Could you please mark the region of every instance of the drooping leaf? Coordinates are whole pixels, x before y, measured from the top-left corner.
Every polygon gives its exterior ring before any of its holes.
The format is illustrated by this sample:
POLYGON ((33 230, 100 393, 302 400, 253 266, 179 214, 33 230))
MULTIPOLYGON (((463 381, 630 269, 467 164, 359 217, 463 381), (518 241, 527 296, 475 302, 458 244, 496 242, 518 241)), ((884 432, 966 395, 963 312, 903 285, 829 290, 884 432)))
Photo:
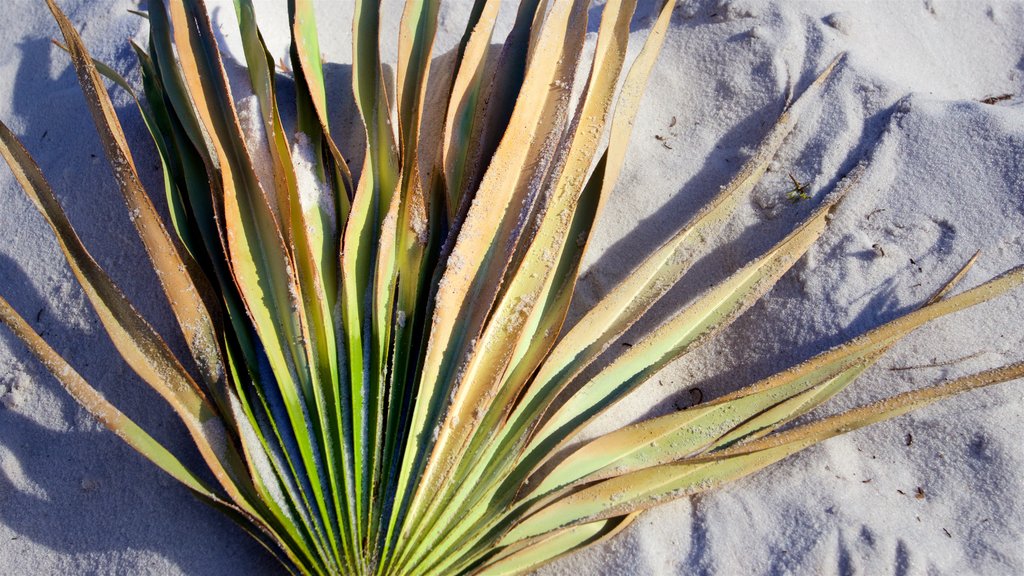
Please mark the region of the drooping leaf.
POLYGON ((215 388, 224 375, 215 326, 205 303, 213 297, 194 261, 170 238, 140 181, 122 129, 99 73, 75 28, 53 0, 46 1, 59 25, 102 142, 137 230, 156 271, 165 294, 194 357, 198 361, 207 385, 215 388))

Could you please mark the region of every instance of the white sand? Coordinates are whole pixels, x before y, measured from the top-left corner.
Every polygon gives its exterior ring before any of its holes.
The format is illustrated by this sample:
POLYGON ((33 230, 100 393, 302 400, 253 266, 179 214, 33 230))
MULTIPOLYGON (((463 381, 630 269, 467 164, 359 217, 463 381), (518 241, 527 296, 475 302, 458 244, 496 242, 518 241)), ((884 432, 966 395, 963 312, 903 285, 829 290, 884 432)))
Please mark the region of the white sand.
MULTIPOLYGON (((671 367, 593 428, 592 434, 690 403, 692 386, 711 399, 810 356, 916 306, 979 247, 985 253, 964 284, 969 287, 1024 260, 1024 4, 992 1, 706 1, 682 2, 642 108, 625 171, 593 242, 579 304, 585 306, 615 282, 637 255, 657 245, 726 182, 774 120, 790 82, 800 89, 838 52, 849 51, 848 61, 783 148, 777 166, 743 207, 729 239, 670 296, 677 305, 783 236, 810 209, 811 201, 791 206, 784 198, 790 172, 819 195, 874 146, 874 162, 823 238, 765 299, 718 339, 671 367), (978 101, 1005 93, 1013 96, 992 106, 978 101)), ((827 442, 724 489, 652 511, 617 539, 546 568, 544 574, 1024 574, 1024 386, 1019 382, 975 392, 900 419, 827 442)), ((278 568, 241 530, 198 502, 84 414, 6 330, 0 330, 0 574, 274 574, 278 568)), ((116 190, 66 57, 47 42, 58 33, 46 9, 36 1, 16 0, 0 7, 0 117, 21 136, 52 182, 87 246, 178 352, 183 349, 116 190)), ((148 430, 188 456, 168 412, 117 357, 65 265, 49 230, 4 167, 0 172, 0 291, 85 376, 148 430)), ((902 343, 822 413, 1024 357, 1024 294, 1018 293, 928 326, 902 343)), ((96 56, 125 71, 135 68, 126 40, 139 33, 132 0, 60 0, 96 56)), ((154 194, 162 193, 158 163, 136 113, 122 95, 116 98, 144 180, 154 194)), ((350 2, 320 6, 328 61, 347 62, 350 2)), ((442 48, 454 43, 468 0, 446 3, 439 42, 442 48)), ((269 39, 281 47, 283 0, 259 12, 269 39)), ((329 67, 335 89, 347 81, 347 67, 329 67)), ((214 11, 217 22, 233 23, 230 1, 214 11)), ((350 129, 351 121, 336 113, 336 130, 350 129)), ((656 2, 641 0, 639 13, 648 14, 656 2)), ((644 35, 646 18, 639 18, 636 39, 644 35)))

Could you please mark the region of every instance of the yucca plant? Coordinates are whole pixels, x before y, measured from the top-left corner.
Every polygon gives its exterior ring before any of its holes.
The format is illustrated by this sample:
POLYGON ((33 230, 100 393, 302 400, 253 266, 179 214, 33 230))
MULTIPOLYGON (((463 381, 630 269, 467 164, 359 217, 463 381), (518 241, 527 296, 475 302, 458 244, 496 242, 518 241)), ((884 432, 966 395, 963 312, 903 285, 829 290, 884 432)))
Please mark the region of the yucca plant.
POLYGON ((145 97, 138 105, 161 158, 172 237, 142 186, 102 76, 134 95, 132 86, 113 70, 93 60, 55 0, 49 0, 125 200, 195 363, 186 369, 83 247, 37 165, 8 128, 0 123, 0 153, 53 229, 73 271, 125 362, 174 409, 209 470, 192 470, 93 389, 1 298, 1 318, 85 408, 145 457, 246 529, 293 574, 516 574, 620 532, 643 510, 747 475, 829 437, 902 414, 949 395, 1024 376, 1024 364, 1014 364, 895 397, 810 423, 789 424, 844 389, 899 339, 930 320, 996 297, 1024 282, 1024 268, 1016 268, 976 288, 946 298, 971 261, 922 307, 831 351, 727 396, 622 428, 565 451, 575 433, 673 360, 708 340, 768 291, 825 230, 835 208, 865 169, 862 163, 787 238, 700 295, 628 347, 612 347, 708 249, 709 241, 767 170, 802 110, 813 104, 839 58, 788 108, 737 176, 702 210, 569 327, 564 327, 590 233, 620 172, 640 97, 671 21, 675 0, 662 1, 638 56, 627 66, 627 48, 636 0, 610 0, 604 7, 592 58, 583 58, 589 1, 520 0, 513 29, 501 45, 491 44, 499 0, 476 0, 449 71, 431 61, 439 0, 408 0, 402 15, 394 74, 380 62, 378 2, 356 0, 353 21, 353 94, 367 138, 363 164, 355 179, 331 134, 317 28, 310 0, 289 0, 296 110, 295 126, 286 126, 278 107, 275 64, 262 39, 250 0, 234 0, 252 94, 232 94, 203 0, 150 0, 148 46, 136 46, 145 97), (443 107, 426 106, 428 86, 441 86, 443 107))

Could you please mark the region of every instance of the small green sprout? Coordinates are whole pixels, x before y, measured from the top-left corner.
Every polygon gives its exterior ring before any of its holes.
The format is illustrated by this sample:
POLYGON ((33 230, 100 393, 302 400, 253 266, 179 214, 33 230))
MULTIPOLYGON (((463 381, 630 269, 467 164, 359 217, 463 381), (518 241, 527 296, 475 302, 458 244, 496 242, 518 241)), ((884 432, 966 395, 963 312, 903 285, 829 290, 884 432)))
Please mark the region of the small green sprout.
POLYGON ((792 173, 789 173, 789 177, 793 184, 793 188, 786 193, 786 197, 791 203, 795 204, 805 200, 810 200, 811 197, 807 191, 808 184, 799 182, 793 175, 792 173))

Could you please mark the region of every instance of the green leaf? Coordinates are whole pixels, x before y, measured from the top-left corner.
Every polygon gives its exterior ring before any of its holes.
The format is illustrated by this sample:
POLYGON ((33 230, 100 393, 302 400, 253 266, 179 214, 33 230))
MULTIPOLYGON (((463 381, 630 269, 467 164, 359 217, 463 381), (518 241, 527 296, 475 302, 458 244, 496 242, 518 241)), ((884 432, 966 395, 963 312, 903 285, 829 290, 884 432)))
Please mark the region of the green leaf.
POLYGON ((537 467, 555 447, 560 445, 585 424, 666 365, 726 326, 769 290, 777 281, 804 253, 824 231, 837 203, 859 179, 863 165, 845 179, 834 193, 830 195, 807 221, 776 246, 697 298, 694 302, 668 320, 613 360, 610 365, 600 371, 569 399, 558 407, 534 437, 521 460, 524 466, 537 467))
MULTIPOLYGON (((671 462, 765 435, 809 411, 841 391, 886 352, 896 341, 925 324, 942 316, 982 302, 974 291, 952 298, 941 307, 929 310, 927 306, 919 312, 875 329, 854 341, 827 352, 751 387, 752 392, 742 390, 728 397, 635 424, 597 438, 575 451, 544 476, 522 500, 529 501, 565 486, 581 484, 655 465, 671 462)), ((976 254, 927 304, 933 307, 945 292, 960 280, 976 259, 976 254)), ((987 292, 987 298, 996 297, 1001 291, 987 292)), ((1001 290, 1009 290, 1014 284, 1003 284, 1001 290)))
POLYGON ((148 460, 193 491, 210 499, 218 499, 216 492, 165 448, 109 402, 91 386, 18 315, 6 300, 0 297, 0 319, 28 348, 53 375, 76 401, 101 423, 120 437, 148 460))
MULTIPOLYGON (((525 167, 537 165, 547 146, 554 145, 555 127, 561 124, 566 112, 566 98, 586 27, 584 2, 575 1, 555 5, 546 19, 541 37, 546 50, 563 56, 543 61, 529 71, 506 134, 489 167, 479 192, 489 201, 478 203, 470 210, 437 288, 434 309, 446 312, 434 316, 401 471, 395 507, 398 511, 409 505, 408 516, 414 517, 424 498, 436 486, 431 479, 438 461, 426 459, 443 402, 448 396, 457 365, 470 341, 485 320, 490 303, 496 296, 514 238, 518 236, 519 209, 510 209, 530 202, 530 171, 525 167), (405 493, 414 491, 418 496, 407 502, 405 493), (411 484, 414 477, 419 477, 418 486, 411 484), (428 469, 419 473, 425 463, 428 469)), ((414 526, 406 524, 399 534, 400 540, 406 540, 414 526)))
MULTIPOLYGON (((81 377, 59 354, 50 347, 4 299, 0 296, 0 321, 10 329, 54 376, 75 400, 102 424, 123 440, 138 453, 185 486, 199 499, 225 514, 247 531, 291 573, 299 573, 295 566, 304 566, 303 561, 294 551, 288 539, 265 527, 262 518, 240 506, 225 500, 163 446, 110 403, 81 377)), ((306 570, 313 574, 312 568, 307 566, 306 570)))
POLYGON ((159 278, 161 285, 189 347, 198 363, 208 386, 215 387, 224 374, 216 331, 208 310, 207 301, 214 299, 194 261, 172 241, 139 179, 124 134, 98 71, 75 28, 52 0, 47 0, 50 9, 60 27, 97 129, 136 228, 159 278))
POLYGON ((326 548, 333 549, 333 561, 340 564, 333 518, 322 463, 324 456, 315 449, 316 422, 305 415, 316 411, 309 359, 302 344, 307 330, 303 323, 303 305, 279 222, 255 174, 229 93, 220 55, 202 0, 174 0, 169 7, 178 56, 197 113, 210 138, 217 161, 223 192, 222 215, 229 262, 237 285, 265 349, 287 410, 288 418, 302 457, 303 480, 310 482, 310 502, 315 502, 317 526, 326 548))
POLYGON ((583 524, 566 529, 520 546, 510 546, 499 553, 497 558, 489 560, 478 572, 482 575, 500 575, 525 574, 555 559, 580 549, 614 537, 634 521, 637 515, 633 514, 622 517, 603 520, 587 524, 583 524))
POLYGON ((72 270, 118 351, 130 366, 157 392, 170 404, 188 429, 204 460, 233 501, 240 505, 246 504, 247 479, 239 456, 233 449, 225 426, 215 407, 207 400, 202 390, 173 355, 158 334, 136 311, 127 299, 94 260, 79 239, 36 163, 5 124, 0 123, 0 154, 9 165, 16 179, 51 227, 72 270))
POLYGON ((744 445, 677 463, 655 466, 594 483, 543 508, 513 528, 501 541, 506 544, 565 528, 647 509, 667 501, 706 491, 726 482, 746 476, 805 448, 832 437, 918 409, 945 397, 981 387, 1024 377, 1024 363, 1017 363, 959 379, 941 385, 906 393, 744 445))

